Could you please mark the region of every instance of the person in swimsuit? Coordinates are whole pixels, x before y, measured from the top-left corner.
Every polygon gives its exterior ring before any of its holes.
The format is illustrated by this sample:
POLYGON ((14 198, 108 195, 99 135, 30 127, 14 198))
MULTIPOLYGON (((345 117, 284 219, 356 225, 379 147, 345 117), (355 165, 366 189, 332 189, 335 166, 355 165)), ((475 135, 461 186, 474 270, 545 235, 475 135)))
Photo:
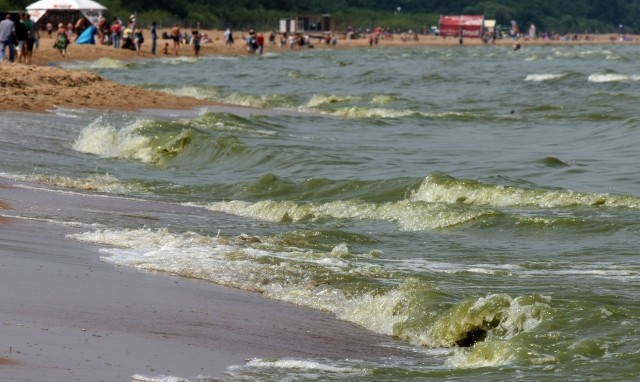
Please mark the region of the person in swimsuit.
POLYGON ((172 27, 171 32, 171 38, 173 41, 174 54, 176 57, 179 53, 179 47, 181 36, 180 29, 177 23, 172 27))
POLYGON ((144 41, 143 33, 140 27, 136 27, 134 31, 134 43, 138 56, 141 52, 141 48, 144 41))
POLYGON ((194 56, 198 57, 201 46, 201 38, 200 34, 198 30, 193 30, 192 33, 191 43, 193 47, 194 55, 194 56))

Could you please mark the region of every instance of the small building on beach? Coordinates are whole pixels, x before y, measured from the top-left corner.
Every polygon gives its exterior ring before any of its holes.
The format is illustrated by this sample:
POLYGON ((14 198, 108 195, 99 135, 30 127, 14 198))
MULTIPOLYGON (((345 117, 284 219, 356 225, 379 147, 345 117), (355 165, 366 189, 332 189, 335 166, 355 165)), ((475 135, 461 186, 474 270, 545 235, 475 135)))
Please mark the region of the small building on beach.
POLYGON ((300 15, 284 19, 280 19, 279 32, 282 33, 288 33, 331 32, 331 16, 327 14, 323 14, 321 15, 300 15))

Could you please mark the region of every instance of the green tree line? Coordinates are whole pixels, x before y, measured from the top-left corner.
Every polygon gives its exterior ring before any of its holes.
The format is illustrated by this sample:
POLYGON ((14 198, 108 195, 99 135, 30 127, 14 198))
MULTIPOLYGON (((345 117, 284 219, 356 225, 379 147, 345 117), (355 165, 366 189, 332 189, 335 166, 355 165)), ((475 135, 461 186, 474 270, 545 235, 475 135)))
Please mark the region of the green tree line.
MULTIPOLYGON (((124 18, 135 12, 143 23, 149 23, 153 20, 165 26, 178 22, 192 26, 199 24, 204 28, 219 29, 230 27, 236 29, 256 28, 265 30, 277 28, 279 19, 304 14, 331 14, 335 30, 342 30, 349 26, 363 29, 378 26, 399 30, 413 29, 418 30, 437 24, 440 15, 474 14, 484 14, 487 19, 495 19, 499 25, 508 26, 513 19, 524 28, 533 23, 540 31, 563 33, 601 33, 622 31, 630 33, 640 32, 640 21, 636 20, 640 12, 640 0, 487 0, 483 1, 471 0, 233 0, 103 0, 99 1, 109 9, 109 15, 124 18)), ((15 10, 23 9, 34 1, 24 0, 0 0, 0 9, 15 10)))

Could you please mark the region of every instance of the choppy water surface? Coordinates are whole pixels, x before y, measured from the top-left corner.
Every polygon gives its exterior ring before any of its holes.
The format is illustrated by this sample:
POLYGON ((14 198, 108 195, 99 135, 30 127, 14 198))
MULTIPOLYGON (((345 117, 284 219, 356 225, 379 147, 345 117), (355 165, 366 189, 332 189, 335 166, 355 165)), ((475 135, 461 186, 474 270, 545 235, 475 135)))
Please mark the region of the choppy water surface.
MULTIPOLYGON (((228 108, 191 112, 151 111, 131 113, 54 109, 50 115, 3 113, 0 141, 4 176, 66 187, 78 192, 98 192, 145 199, 161 199, 246 218, 221 226, 214 221, 145 219, 123 221, 71 213, 33 211, 34 217, 88 224, 86 232, 73 237, 103 246, 106 262, 168 272, 263 293, 266 297, 333 312, 338 318, 399 339, 425 356, 425 363, 389 358, 376 363, 347 360, 340 362, 297 358, 256 360, 229 369, 229 378, 242 380, 373 379, 575 380, 636 380, 640 372, 640 291, 639 232, 640 180, 637 175, 640 141, 638 46, 528 47, 517 53, 503 47, 409 48, 349 51, 315 50, 271 53, 261 57, 205 57, 198 60, 166 58, 130 63, 107 60, 69 64, 71 68, 92 70, 115 81, 204 98, 227 104, 267 108, 232 114, 228 108)), ((162 376, 136 376, 157 381, 162 376)))

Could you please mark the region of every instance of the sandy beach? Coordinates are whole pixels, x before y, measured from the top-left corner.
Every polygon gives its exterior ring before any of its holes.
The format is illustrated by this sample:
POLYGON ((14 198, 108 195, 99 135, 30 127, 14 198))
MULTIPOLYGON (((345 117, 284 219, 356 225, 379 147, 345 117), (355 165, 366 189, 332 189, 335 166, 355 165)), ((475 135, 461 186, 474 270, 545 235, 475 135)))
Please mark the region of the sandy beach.
MULTIPOLYGON (((49 187, 0 179, 0 270, 2 290, 0 345, 0 380, 37 381, 131 381, 133 376, 175 375, 189 378, 196 370, 200 375, 223 378, 231 365, 243 365, 248 359, 293 356, 332 359, 380 359, 397 355, 426 362, 424 356, 390 346, 395 340, 337 319, 331 314, 268 300, 257 294, 223 287, 200 281, 118 267, 101 261, 99 248, 70 239, 65 235, 86 231, 87 227, 55 224, 42 220, 15 219, 29 209, 69 209, 78 214, 89 213, 109 214, 114 219, 132 212, 144 214, 146 209, 189 215, 190 209, 177 204, 119 199, 95 195, 68 196, 49 187)), ((0 111, 45 112, 57 106, 123 110, 148 108, 187 109, 213 104, 208 101, 165 94, 112 82, 92 72, 63 70, 56 66, 63 62, 93 60, 105 57, 123 60, 152 59, 165 55, 152 56, 147 45, 142 53, 99 45, 71 45, 68 56, 62 58, 45 36, 30 65, 4 62, 0 66, 0 83, 4 96, 0 111)), ((221 32, 207 31, 214 41, 203 45, 201 55, 247 55, 245 47, 240 40, 232 47, 223 46, 221 32)), ((422 35, 419 41, 385 40, 376 49, 393 46, 459 47, 458 40, 422 35)), ((603 35, 589 41, 535 41, 523 43, 525 51, 527 44, 612 44, 610 36, 603 35)), ((334 49, 370 49, 367 39, 341 40, 334 49)), ((180 55, 193 56, 190 46, 182 46, 180 55)), ((464 46, 482 45, 479 40, 466 40, 464 46)), ((496 45, 509 47, 513 40, 503 40, 496 45)), ((222 219, 222 214, 211 213, 211 221, 222 219)), ((268 47, 266 51, 281 49, 268 47)))

